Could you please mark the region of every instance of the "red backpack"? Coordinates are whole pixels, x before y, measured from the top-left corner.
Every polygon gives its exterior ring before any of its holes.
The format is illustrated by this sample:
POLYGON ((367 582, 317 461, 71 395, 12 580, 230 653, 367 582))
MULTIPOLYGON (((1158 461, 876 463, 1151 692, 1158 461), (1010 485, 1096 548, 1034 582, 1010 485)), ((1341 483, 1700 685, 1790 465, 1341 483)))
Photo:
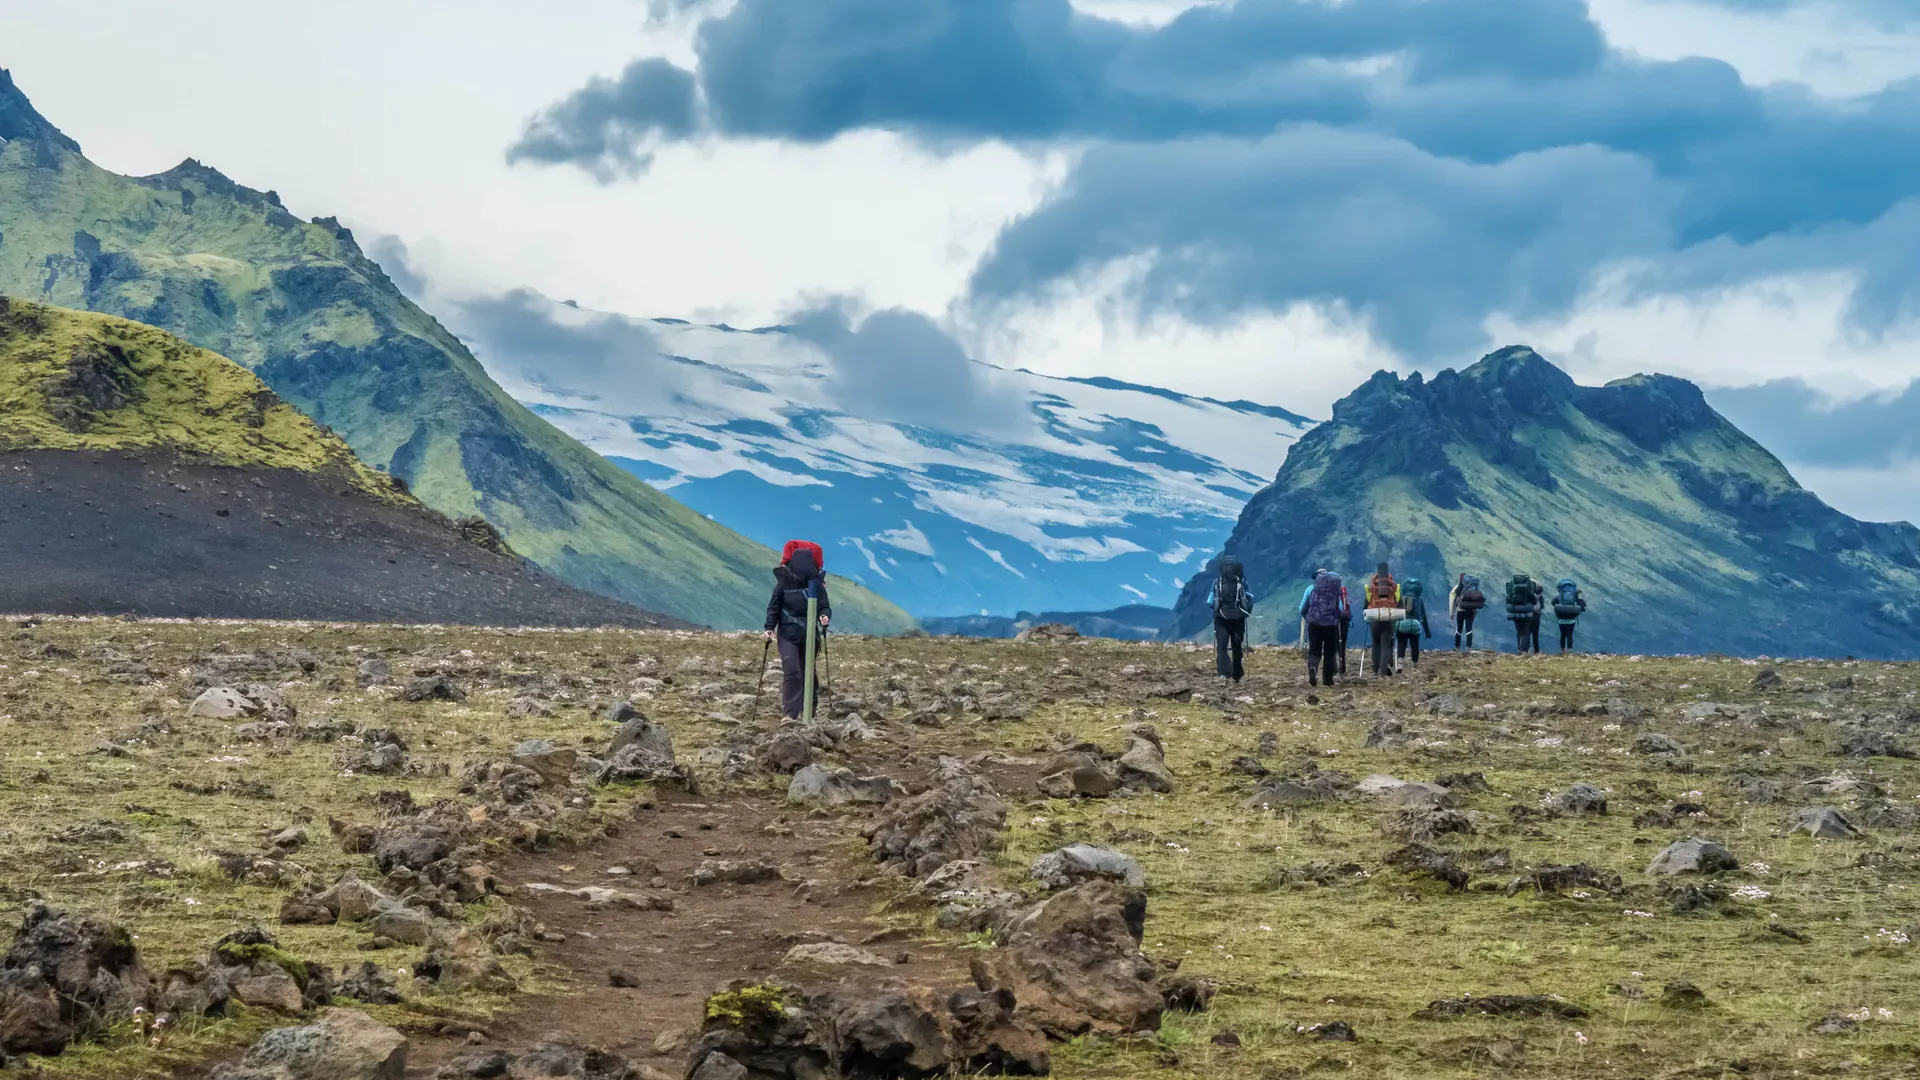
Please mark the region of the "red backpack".
POLYGON ((1386 608, 1396 605, 1397 585, 1391 577, 1386 575, 1375 575, 1369 582, 1367 589, 1368 607, 1373 608, 1386 608))

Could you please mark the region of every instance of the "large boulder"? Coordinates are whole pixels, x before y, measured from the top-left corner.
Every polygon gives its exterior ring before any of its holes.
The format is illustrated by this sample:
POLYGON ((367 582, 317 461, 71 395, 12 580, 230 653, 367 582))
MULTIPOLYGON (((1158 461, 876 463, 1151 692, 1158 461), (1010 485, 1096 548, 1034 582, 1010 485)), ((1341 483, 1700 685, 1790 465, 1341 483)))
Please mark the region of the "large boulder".
POLYGON ((352 1008, 334 1008, 326 1010, 315 1024, 273 1030, 264 1034, 239 1065, 215 1069, 211 1080, 404 1080, 409 1045, 406 1036, 352 1008))
POLYGON ((63 913, 37 903, 31 907, 0 967, 0 1052, 55 1054, 76 1038, 94 1033, 153 1004, 154 989, 129 932, 101 918, 63 913))
POLYGON ((1135 887, 1145 887, 1146 874, 1136 861, 1123 853, 1106 848, 1077 842, 1047 853, 1034 860, 1029 869, 1029 878, 1052 890, 1065 889, 1089 880, 1104 879, 1135 887))
POLYGON ((685 768, 678 765, 670 733, 666 727, 650 720, 628 701, 620 701, 613 707, 612 719, 621 724, 612 739, 606 759, 595 778, 600 783, 672 779, 687 782, 690 776, 685 768))
POLYGON ((1005 928, 1002 947, 973 962, 973 975, 980 990, 1009 993, 1016 1003, 1014 1015, 1056 1038, 1072 1038, 1092 1031, 1122 1033, 1158 1030, 1165 1000, 1155 987, 1155 965, 1139 950, 1146 908, 1145 891, 1102 880, 1088 882, 1054 895, 1005 928))
POLYGON ((229 687, 212 687, 202 692, 189 706, 188 715, 195 718, 218 719, 250 718, 261 715, 261 707, 239 691, 229 687))
POLYGON ((537 774, 544 784, 551 787, 565 787, 572 776, 577 759, 577 752, 571 749, 558 747, 544 739, 528 739, 517 744, 512 751, 512 762, 537 774))
POLYGON ((813 763, 795 771, 789 785, 788 801, 797 804, 832 807, 854 804, 884 804, 892 798, 894 793, 892 781, 886 777, 860 777, 846 769, 829 769, 813 763))
POLYGON ((1173 790, 1175 779, 1165 763, 1163 747, 1153 726, 1141 724, 1130 728, 1128 747, 1116 764, 1119 779, 1124 786, 1145 788, 1156 792, 1167 793, 1173 790))
POLYGON ((923 878, 951 861, 980 858, 999 849, 1009 806, 986 779, 970 773, 959 773, 916 797, 892 802, 877 821, 864 832, 875 860, 896 866, 915 878, 923 878))
POLYGON ((778 985, 737 987, 708 999, 701 1036, 691 1050, 686 1075, 692 1080, 761 1080, 826 1077, 926 1077, 990 1073, 1046 1075, 1050 1067, 1045 1035, 1016 1017, 1011 995, 968 988, 949 991, 885 980, 877 984, 848 981, 808 996, 778 985))

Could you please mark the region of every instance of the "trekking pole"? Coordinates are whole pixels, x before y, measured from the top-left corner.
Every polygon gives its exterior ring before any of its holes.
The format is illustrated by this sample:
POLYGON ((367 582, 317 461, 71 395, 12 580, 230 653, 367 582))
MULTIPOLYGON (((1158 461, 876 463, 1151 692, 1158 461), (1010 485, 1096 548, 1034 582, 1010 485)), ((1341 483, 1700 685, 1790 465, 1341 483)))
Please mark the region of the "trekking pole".
POLYGON ((815 656, 820 628, 818 624, 818 598, 809 594, 807 599, 802 724, 812 724, 815 704, 815 656))
POLYGON ((755 690, 752 709, 749 715, 749 721, 757 721, 758 705, 764 685, 764 678, 769 659, 771 640, 763 640, 763 655, 755 690))
POLYGON ((830 651, 828 644, 830 637, 830 629, 823 627, 821 631, 821 642, 823 677, 823 696, 830 698, 832 696, 831 683, 830 651))

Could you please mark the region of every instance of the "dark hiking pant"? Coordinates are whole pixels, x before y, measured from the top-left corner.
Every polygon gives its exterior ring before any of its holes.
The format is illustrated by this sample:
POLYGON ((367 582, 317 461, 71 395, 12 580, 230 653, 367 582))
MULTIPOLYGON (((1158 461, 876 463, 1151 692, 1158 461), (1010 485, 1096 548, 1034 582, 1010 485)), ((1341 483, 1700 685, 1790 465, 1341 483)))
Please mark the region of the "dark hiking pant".
POLYGON ((1214 620, 1216 651, 1216 667, 1217 675, 1239 681, 1244 677, 1243 654, 1247 619, 1229 619, 1216 616, 1214 620))
POLYGON ((1560 648, 1563 652, 1570 650, 1573 646, 1575 623, 1564 623, 1559 626, 1560 648))
POLYGON ((1532 651, 1537 654, 1541 651, 1540 639, 1542 619, 1540 615, 1535 615, 1529 621, 1530 642, 1532 651))
POLYGON ((1455 648, 1460 650, 1464 636, 1465 648, 1470 652, 1472 648, 1474 628, 1477 611, 1460 611, 1456 617, 1455 648))
MULTIPOLYGON (((785 633, 776 635, 782 668, 782 701, 783 715, 789 719, 801 718, 804 704, 805 672, 804 658, 805 652, 804 638, 796 640, 785 633)), ((815 678, 815 696, 818 701, 818 672, 816 667, 815 678)))
POLYGON ((1408 658, 1411 649, 1411 662, 1415 664, 1419 663, 1421 644, 1419 632, 1409 634, 1397 632, 1397 655, 1401 658, 1408 658))
POLYGON ((1334 684, 1340 646, 1340 625, 1324 626, 1309 624, 1307 628, 1307 667, 1310 681, 1319 680, 1330 686, 1334 684), (1317 676, 1316 669, 1321 673, 1317 676))
POLYGON ((1525 655, 1529 650, 1531 638, 1530 637, 1529 619, 1522 617, 1513 620, 1517 635, 1516 652, 1525 655))
POLYGON ((1338 673, 1344 676, 1347 672, 1347 656, 1350 646, 1350 640, 1351 618, 1341 620, 1339 624, 1338 645, 1338 673))
POLYGON ((1394 625, 1390 620, 1368 623, 1371 633, 1371 651, 1372 673, 1376 675, 1387 675, 1392 674, 1394 625))

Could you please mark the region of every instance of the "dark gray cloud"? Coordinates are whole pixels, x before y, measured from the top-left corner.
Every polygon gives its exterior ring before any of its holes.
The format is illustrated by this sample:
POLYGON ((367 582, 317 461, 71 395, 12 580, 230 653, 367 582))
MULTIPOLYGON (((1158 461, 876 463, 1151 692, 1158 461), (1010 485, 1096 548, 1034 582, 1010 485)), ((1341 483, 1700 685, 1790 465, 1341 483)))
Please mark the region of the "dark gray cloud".
POLYGON ((1211 138, 1173 148, 1117 145, 1094 148, 1045 208, 1008 228, 975 276, 976 294, 989 300, 1022 296, 1037 287, 1135 252, 1156 251, 1137 297, 1150 309, 1178 308, 1205 320, 1226 320, 1284 297, 1339 303, 1368 316, 1391 339, 1441 350, 1475 344, 1483 312, 1496 309, 1523 315, 1560 308, 1576 298, 1586 269, 1606 259, 1661 251, 1671 242, 1668 210, 1677 193, 1641 158, 1592 146, 1558 148, 1487 166, 1433 157, 1398 139, 1323 128, 1304 128, 1253 141, 1211 138))
POLYGON ((1723 415, 1787 462, 1823 467, 1884 469, 1920 460, 1920 381, 1910 382, 1901 392, 1841 402, 1800 378, 1790 378, 1753 386, 1708 391, 1709 402, 1723 415))
POLYGON ((995 383, 992 369, 968 358, 956 341, 923 314, 897 309, 874 312, 855 326, 842 306, 829 304, 809 311, 788 322, 787 331, 820 347, 831 357, 835 373, 832 397, 846 412, 875 419, 950 428, 959 420, 977 429, 1000 430, 1030 421, 1021 397, 995 383))
MULTIPOLYGON (((1643 287, 1713 289, 1783 266, 1859 271, 1854 327, 1876 334, 1920 311, 1920 266, 1903 224, 1920 197, 1920 79, 1841 102, 1796 87, 1751 87, 1720 60, 1650 61, 1611 50, 1582 0, 1246 0, 1191 9, 1156 29, 1083 15, 1063 0, 741 0, 697 30, 697 70, 660 69, 622 94, 596 83, 534 122, 544 159, 618 174, 656 140, 714 135, 817 141, 858 129, 894 129, 938 146, 990 139, 1090 147, 1055 197, 1006 231, 975 283, 987 302, 1034 291, 1103 262, 1134 255, 1152 264, 1142 299, 1192 317, 1217 318, 1314 299, 1370 312, 1389 343, 1425 358, 1479 344, 1475 329, 1494 311, 1547 316, 1571 302, 1606 260, 1646 255, 1643 287)), ((1874 0, 1855 0, 1856 12, 1880 11, 1874 0)))
POLYGON ((506 154, 511 162, 573 163, 586 167, 603 182, 643 172, 653 159, 648 147, 656 140, 685 139, 697 129, 697 93, 693 74, 660 59, 641 59, 629 65, 616 81, 598 77, 534 118, 506 154))

